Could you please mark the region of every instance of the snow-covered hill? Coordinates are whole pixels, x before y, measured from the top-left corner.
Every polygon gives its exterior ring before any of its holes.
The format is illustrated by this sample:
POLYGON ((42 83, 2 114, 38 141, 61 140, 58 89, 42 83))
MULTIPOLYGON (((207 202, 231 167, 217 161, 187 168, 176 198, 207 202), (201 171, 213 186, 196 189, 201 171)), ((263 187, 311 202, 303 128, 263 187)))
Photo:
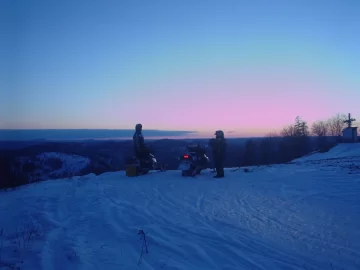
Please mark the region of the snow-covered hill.
POLYGON ((331 167, 335 170, 346 170, 350 174, 356 174, 360 176, 360 142, 355 144, 340 144, 331 149, 329 152, 323 153, 315 153, 295 160, 292 162, 296 164, 309 165, 319 165, 331 167))
MULTIPOLYGON (((296 162, 292 164, 257 167, 250 172, 226 170, 226 178, 214 180, 208 171, 195 178, 182 178, 180 171, 156 172, 141 177, 127 178, 123 172, 106 173, 99 176, 91 175, 69 179, 42 182, 21 187, 14 191, 0 193, 0 261, 4 264, 15 264, 22 269, 87 269, 228 269, 335 269, 360 269, 360 173, 349 174, 351 169, 341 165, 349 157, 344 153, 337 166, 326 159, 348 147, 358 145, 341 145, 326 154, 320 163, 296 162)), ((360 164, 360 156, 352 155, 353 160, 360 164)))
POLYGON ((356 158, 354 159, 360 158, 360 143, 351 143, 347 144, 339 144, 333 148, 328 152, 324 153, 316 153, 294 160, 296 162, 302 162, 320 160, 338 159, 349 158, 356 158))
POLYGON ((56 177, 65 174, 74 174, 78 173, 83 169, 87 167, 90 163, 90 159, 82 156, 77 155, 73 155, 55 152, 45 152, 40 154, 36 157, 40 162, 43 167, 46 167, 49 162, 51 164, 52 159, 53 160, 58 160, 61 162, 61 166, 52 171, 51 170, 51 175, 56 177))

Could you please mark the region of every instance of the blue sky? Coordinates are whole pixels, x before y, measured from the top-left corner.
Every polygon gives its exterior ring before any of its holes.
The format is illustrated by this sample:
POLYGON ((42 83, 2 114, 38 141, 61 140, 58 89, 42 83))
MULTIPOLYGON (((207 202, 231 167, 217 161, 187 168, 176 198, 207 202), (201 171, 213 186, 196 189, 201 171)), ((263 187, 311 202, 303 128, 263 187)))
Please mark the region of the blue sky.
POLYGON ((360 1, 5 1, 2 17, 4 33, 1 52, 0 128, 131 128, 138 122, 151 129, 210 130, 214 126, 232 130, 243 129, 255 134, 286 124, 300 114, 310 122, 338 112, 351 112, 360 119, 360 1), (277 107, 281 107, 284 102, 291 103, 296 110, 290 112, 287 108, 272 114, 272 122, 257 114, 271 113, 274 109, 265 107, 270 92, 279 95, 285 92, 290 94, 284 99, 278 99, 277 107), (311 102, 305 106, 297 106, 296 102, 302 94, 307 97, 300 102, 310 99, 323 100, 318 104, 311 102), (256 124, 264 129, 258 129, 245 119, 252 117, 260 118, 256 124), (192 118, 194 105, 204 113, 192 118), (199 106, 188 101, 189 97, 203 100, 199 106), (279 81, 270 83, 266 74, 273 74, 279 81), (303 84, 308 88, 303 92, 294 86, 303 84), (219 104, 218 95, 226 95, 219 104), (217 113, 216 107, 221 108, 222 114, 217 113), (245 78, 253 78, 245 83, 245 78), (284 86, 284 79, 289 83, 284 86))

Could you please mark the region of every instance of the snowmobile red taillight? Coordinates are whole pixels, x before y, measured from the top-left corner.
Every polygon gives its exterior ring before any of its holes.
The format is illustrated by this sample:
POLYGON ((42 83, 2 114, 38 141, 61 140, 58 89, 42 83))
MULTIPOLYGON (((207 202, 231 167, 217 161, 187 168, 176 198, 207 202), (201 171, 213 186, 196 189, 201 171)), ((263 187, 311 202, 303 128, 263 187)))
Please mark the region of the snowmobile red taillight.
POLYGON ((187 155, 182 156, 186 159, 188 159, 190 157, 187 155))

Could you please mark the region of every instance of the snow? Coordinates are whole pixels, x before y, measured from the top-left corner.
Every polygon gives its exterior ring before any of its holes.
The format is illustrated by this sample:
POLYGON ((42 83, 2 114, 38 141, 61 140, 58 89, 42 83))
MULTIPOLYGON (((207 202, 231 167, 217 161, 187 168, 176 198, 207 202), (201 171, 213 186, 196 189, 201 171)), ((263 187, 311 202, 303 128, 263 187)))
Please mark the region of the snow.
POLYGON ((54 175, 60 175, 66 173, 71 173, 73 174, 78 173, 83 169, 87 167, 90 163, 90 159, 89 158, 78 155, 61 153, 57 152, 44 152, 40 154, 35 157, 44 165, 47 160, 52 159, 58 159, 62 161, 62 167, 57 170, 52 171, 53 176, 54 175))
POLYGON ((345 158, 354 158, 352 157, 359 158, 360 156, 360 143, 346 143, 342 144, 339 144, 325 153, 317 153, 310 155, 294 160, 294 162, 302 162, 320 160, 332 159, 345 158))
MULTIPOLYGON (((21 187, 13 191, 0 193, 0 233, 2 228, 4 233, 0 239, 0 262, 15 263, 22 269, 87 269, 207 269, 267 269, 360 269, 360 174, 350 174, 346 166, 336 166, 326 162, 319 163, 300 163, 255 167, 248 173, 226 169, 225 179, 213 179, 211 173, 205 172, 195 178, 184 178, 179 171, 156 172, 136 178, 126 177, 124 172, 107 173, 99 176, 92 175, 42 182, 21 187), (143 235, 137 233, 142 229, 146 234, 148 253, 141 253, 144 246, 143 235), (30 234, 32 239, 21 244, 19 239, 28 239, 30 234)), ((334 148, 327 155, 347 156, 340 148, 334 148)), ((349 144, 348 153, 353 153, 349 144)))

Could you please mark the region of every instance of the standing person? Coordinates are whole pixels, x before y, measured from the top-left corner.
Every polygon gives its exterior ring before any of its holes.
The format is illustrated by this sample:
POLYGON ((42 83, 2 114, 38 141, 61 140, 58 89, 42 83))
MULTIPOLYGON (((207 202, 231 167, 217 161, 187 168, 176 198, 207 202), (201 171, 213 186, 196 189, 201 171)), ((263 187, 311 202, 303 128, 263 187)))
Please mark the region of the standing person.
POLYGON ((133 136, 134 148, 134 150, 136 158, 140 159, 145 157, 146 151, 147 149, 144 142, 144 138, 142 132, 142 124, 136 124, 135 128, 135 132, 133 136))
POLYGON ((217 139, 213 138, 209 140, 209 144, 207 144, 211 147, 212 151, 212 168, 213 172, 216 171, 216 161, 215 163, 216 150, 215 146, 216 140, 217 139))
POLYGON ((213 178, 223 178, 224 176, 224 165, 223 165, 226 153, 226 141, 224 137, 224 132, 220 130, 219 130, 215 132, 216 138, 210 141, 210 145, 212 148, 214 163, 216 170, 216 174, 213 178))

